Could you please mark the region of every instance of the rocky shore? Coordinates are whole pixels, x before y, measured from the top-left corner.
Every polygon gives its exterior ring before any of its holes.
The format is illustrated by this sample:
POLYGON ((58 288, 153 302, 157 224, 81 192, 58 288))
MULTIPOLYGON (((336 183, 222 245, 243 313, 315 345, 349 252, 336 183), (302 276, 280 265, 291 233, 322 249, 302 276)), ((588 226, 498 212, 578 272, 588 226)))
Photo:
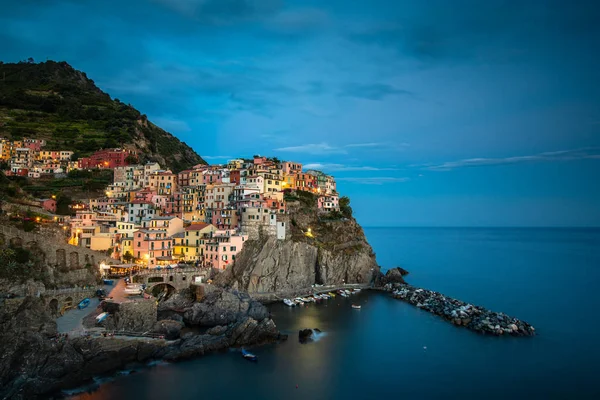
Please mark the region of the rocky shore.
POLYGON ((157 339, 115 336, 109 337, 100 336, 72 337, 57 334, 56 323, 39 297, 27 297, 17 310, 9 310, 0 307, 0 322, 3 328, 0 334, 0 399, 30 399, 43 398, 60 390, 74 387, 85 383, 97 375, 115 372, 133 363, 145 363, 154 360, 178 361, 233 347, 258 345, 285 339, 285 335, 280 334, 264 306, 242 295, 217 289, 198 300, 190 299, 189 293, 184 293, 174 298, 159 311, 160 320, 154 324, 154 331, 163 334, 166 339, 157 339), (184 325, 207 328, 203 334, 180 333, 184 325))
POLYGON ((535 330, 533 326, 523 321, 505 314, 491 311, 479 306, 472 305, 449 297, 437 292, 415 287, 405 283, 386 283, 382 289, 391 293, 394 297, 405 301, 419 308, 439 316, 458 326, 462 326, 479 333, 499 336, 503 335, 518 336, 535 336, 535 330))

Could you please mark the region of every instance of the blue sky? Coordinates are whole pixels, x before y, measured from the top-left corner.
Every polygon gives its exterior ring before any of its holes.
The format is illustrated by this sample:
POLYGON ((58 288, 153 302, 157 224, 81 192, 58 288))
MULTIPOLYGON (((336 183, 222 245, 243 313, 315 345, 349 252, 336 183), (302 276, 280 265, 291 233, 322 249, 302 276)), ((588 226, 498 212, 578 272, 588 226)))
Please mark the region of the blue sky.
POLYGON ((358 221, 367 226, 600 226, 600 70, 597 59, 600 46, 600 7, 591 1, 410 1, 357 0, 353 1, 215 0, 46 0, 3 3, 0 15, 0 59, 14 62, 25 58, 63 60, 86 72, 103 90, 145 112, 155 123, 177 135, 213 164, 234 156, 273 155, 318 167, 337 177, 339 191, 350 196, 358 221))

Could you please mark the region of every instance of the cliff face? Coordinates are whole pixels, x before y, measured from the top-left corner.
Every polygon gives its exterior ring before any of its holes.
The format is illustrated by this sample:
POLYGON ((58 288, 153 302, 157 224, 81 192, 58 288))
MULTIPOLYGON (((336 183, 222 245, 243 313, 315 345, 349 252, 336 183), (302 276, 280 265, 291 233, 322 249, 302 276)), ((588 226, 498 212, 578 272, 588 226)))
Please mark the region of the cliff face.
POLYGON ((234 264, 216 278, 216 283, 253 294, 280 293, 288 293, 310 289, 313 284, 333 285, 347 283, 370 283, 380 273, 372 248, 368 243, 361 228, 354 219, 345 219, 334 221, 318 220, 315 215, 292 213, 293 221, 289 234, 290 239, 284 240, 263 236, 256 240, 249 240, 238 255, 234 264), (305 235, 310 226, 312 237, 305 235))

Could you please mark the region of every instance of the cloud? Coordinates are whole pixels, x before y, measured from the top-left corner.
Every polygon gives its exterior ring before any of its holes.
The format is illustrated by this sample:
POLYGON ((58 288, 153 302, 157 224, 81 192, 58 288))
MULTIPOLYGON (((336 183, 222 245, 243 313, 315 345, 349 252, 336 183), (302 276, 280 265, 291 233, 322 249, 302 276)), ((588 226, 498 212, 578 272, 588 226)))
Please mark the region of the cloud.
MULTIPOLYGON (((375 142, 355 143, 338 146, 333 146, 323 142, 324 143, 302 145, 277 148, 273 151, 292 152, 314 154, 347 154, 350 149, 371 149, 386 148, 388 149, 393 148, 406 147, 410 145, 407 143, 395 143, 375 142)), ((330 165, 340 165, 338 164, 327 164, 330 165)))
POLYGON ((232 159, 235 157, 226 155, 225 156, 219 155, 215 156, 203 156, 201 157, 207 160, 223 160, 221 159, 228 160, 232 159))
POLYGON ((590 147, 587 148, 538 153, 534 155, 517 156, 502 158, 474 158, 442 163, 443 164, 425 164, 411 165, 414 167, 419 167, 433 171, 447 171, 459 168, 468 167, 489 166, 523 163, 551 162, 590 159, 600 159, 600 147, 590 147))
POLYGON ((363 184, 368 185, 380 185, 398 183, 402 183, 410 181, 410 178, 404 177, 347 177, 345 178, 336 178, 337 181, 347 181, 347 182, 363 184))
POLYGON ((274 149, 274 151, 287 152, 303 153, 312 154, 344 154, 348 152, 340 147, 330 146, 329 144, 322 142, 324 143, 312 144, 308 144, 296 146, 292 146, 279 148, 274 149))
POLYGON ((376 100, 381 100, 389 96, 397 95, 414 96, 414 93, 406 90, 398 89, 390 85, 378 83, 368 84, 349 83, 345 85, 338 94, 339 96, 346 97, 352 97, 378 101, 376 100))
POLYGON ((302 169, 308 170, 313 169, 317 170, 330 171, 385 171, 397 170, 397 168, 380 167, 366 166, 353 166, 341 164, 331 163, 318 163, 309 163, 304 165, 302 169))

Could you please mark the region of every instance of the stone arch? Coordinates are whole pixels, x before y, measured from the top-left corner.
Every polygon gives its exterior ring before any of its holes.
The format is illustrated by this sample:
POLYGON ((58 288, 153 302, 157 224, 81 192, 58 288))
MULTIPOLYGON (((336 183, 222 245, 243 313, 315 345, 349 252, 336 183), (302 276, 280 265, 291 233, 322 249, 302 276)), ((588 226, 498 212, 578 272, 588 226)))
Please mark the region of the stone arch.
POLYGON ((13 247, 22 247, 23 243, 23 242, 22 238, 18 237, 14 237, 10 239, 10 246, 13 247))
POLYGON ((186 281, 186 275, 183 275, 182 277, 182 281, 186 281))
POLYGON ((172 275, 169 276, 169 281, 172 282, 174 281, 174 276, 172 275))
POLYGON ((78 269, 79 267, 79 254, 76 252, 74 251, 69 254, 69 265, 71 269, 78 269))
POLYGON ((85 254, 84 259, 84 263, 87 264, 85 265, 90 264, 90 256, 87 254, 85 254))
POLYGON ((55 298, 54 298, 49 302, 48 306, 49 310, 52 315, 54 315, 58 314, 59 308, 59 303, 57 299, 55 298))
POLYGON ((151 288, 151 292, 154 297, 166 299, 176 291, 176 289, 173 285, 166 283, 159 283, 151 288))
POLYGON ((64 301, 63 305, 63 309, 67 309, 73 307, 73 298, 69 296, 64 301))
POLYGON ((164 278, 161 276, 156 276, 152 277, 149 277, 148 279, 148 283, 162 283, 164 282, 164 278))
POLYGON ((56 264, 60 266, 61 267, 66 267, 66 250, 61 248, 56 250, 56 264))
POLYGON ((93 256, 92 254, 90 257, 91 264, 94 266, 96 265, 95 258, 94 254, 93 256))

